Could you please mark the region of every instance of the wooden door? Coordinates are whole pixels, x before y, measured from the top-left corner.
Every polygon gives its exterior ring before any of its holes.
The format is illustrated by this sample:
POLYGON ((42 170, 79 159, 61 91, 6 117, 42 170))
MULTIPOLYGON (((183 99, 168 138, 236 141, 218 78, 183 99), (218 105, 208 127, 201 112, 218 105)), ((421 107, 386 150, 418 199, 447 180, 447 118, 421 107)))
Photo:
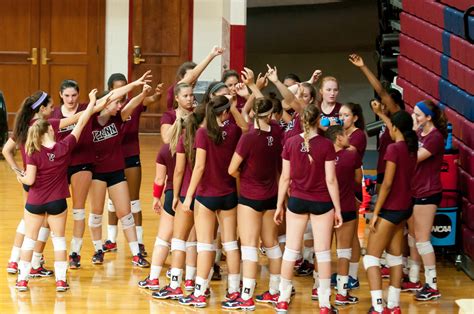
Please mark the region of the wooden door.
MULTIPOLYGON (((190 28, 192 9, 192 0, 133 0, 132 11, 132 45, 129 58, 132 63, 131 79, 135 79, 142 75, 148 69, 152 70, 153 78, 153 86, 162 81, 165 85, 165 90, 175 82, 176 71, 180 64, 190 59, 189 40, 192 36, 190 28), (133 64, 133 46, 140 46, 141 56, 145 61, 138 64, 133 64)), ((160 128, 160 117, 167 109, 165 92, 159 104, 153 107, 148 108, 147 112, 143 113, 140 123, 140 132, 158 132, 160 128)))
POLYGON ((0 88, 3 92, 8 112, 8 123, 9 129, 13 129, 13 123, 15 115, 25 97, 38 89, 39 79, 39 61, 27 60, 33 56, 33 49, 36 49, 37 60, 39 57, 39 2, 36 0, 25 0, 21 1, 13 0, 2 0, 0 6, 2 12, 0 18, 0 88))

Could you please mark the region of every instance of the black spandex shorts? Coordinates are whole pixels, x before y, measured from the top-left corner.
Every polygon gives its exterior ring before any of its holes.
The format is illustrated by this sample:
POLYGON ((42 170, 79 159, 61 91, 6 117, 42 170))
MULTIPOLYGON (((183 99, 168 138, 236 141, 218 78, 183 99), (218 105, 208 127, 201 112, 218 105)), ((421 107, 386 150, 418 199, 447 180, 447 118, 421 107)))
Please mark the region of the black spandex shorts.
POLYGON ((66 199, 62 199, 50 202, 40 205, 34 205, 26 203, 25 207, 27 211, 33 214, 41 215, 44 214, 53 215, 57 215, 63 213, 66 209, 67 211, 67 204, 66 199))
POLYGON ((135 155, 134 156, 130 156, 125 158, 125 168, 141 167, 140 155, 135 155))
POLYGON ((125 178, 124 170, 119 170, 117 171, 105 173, 93 173, 92 179, 102 181, 107 183, 107 187, 110 187, 123 181, 126 181, 126 176, 125 178))
POLYGON ((342 220, 343 218, 343 223, 349 222, 353 220, 357 219, 358 215, 358 212, 356 211, 350 211, 348 212, 341 212, 342 220))
POLYGON ((29 192, 30 186, 25 184, 22 184, 22 186, 25 192, 29 192))
MULTIPOLYGON (((191 203, 190 208, 193 212, 194 209, 195 199, 193 199, 191 203)), ((180 202, 183 203, 184 203, 185 199, 185 197, 181 196, 180 197, 180 202)))
POLYGON ((212 197, 196 196, 196 200, 207 208, 213 211, 222 210, 229 210, 235 208, 237 205, 237 194, 234 192, 224 196, 212 197))
POLYGON ((355 197, 358 202, 362 202, 363 200, 363 194, 361 190, 359 191, 355 191, 355 197))
POLYGON ((68 179, 68 183, 71 184, 71 177, 75 174, 82 171, 87 171, 92 172, 92 164, 88 163, 90 164, 82 164, 73 166, 69 166, 67 171, 68 179))
POLYGON ((333 209, 334 207, 332 202, 319 202, 306 200, 294 197, 289 197, 288 202, 288 209, 292 212, 296 214, 308 214, 321 215, 326 213, 333 209))
POLYGON ((434 205, 439 206, 442 200, 442 192, 440 192, 435 194, 434 194, 427 197, 417 198, 413 198, 413 201, 414 205, 434 205))
POLYGON ((384 177, 384 173, 379 173, 377 174, 376 183, 381 185, 383 181, 384 177))
POLYGON ((410 218, 412 214, 413 210, 411 208, 407 210, 390 210, 384 209, 382 208, 378 216, 396 225, 410 218))
POLYGON ((166 191, 165 192, 165 198, 163 206, 164 210, 170 215, 175 217, 175 213, 172 208, 173 196, 173 191, 174 190, 170 189, 166 191))
POLYGON ((255 200, 246 198, 242 196, 240 196, 238 200, 238 204, 244 205, 250 207, 256 211, 261 212, 268 210, 272 210, 276 209, 277 201, 277 196, 264 200, 255 200))

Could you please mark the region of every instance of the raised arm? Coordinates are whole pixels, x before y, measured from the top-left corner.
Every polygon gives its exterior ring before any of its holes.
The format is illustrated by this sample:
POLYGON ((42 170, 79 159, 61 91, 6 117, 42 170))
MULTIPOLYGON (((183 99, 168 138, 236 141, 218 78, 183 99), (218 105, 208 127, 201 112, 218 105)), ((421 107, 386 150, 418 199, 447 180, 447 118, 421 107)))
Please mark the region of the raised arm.
POLYGON ((125 121, 131 115, 133 111, 139 104, 143 102, 144 98, 148 96, 152 89, 148 84, 144 84, 143 87, 142 92, 130 100, 127 104, 121 111, 120 113, 123 121, 125 121))
POLYGON ((268 70, 266 75, 269 80, 275 85, 282 96, 283 97, 282 104, 285 103, 286 107, 289 106, 295 110, 296 112, 300 112, 303 110, 303 106, 291 91, 280 81, 279 81, 277 73, 277 68, 271 68, 267 63, 268 70))
POLYGON ((163 90, 163 83, 159 83, 156 87, 153 95, 147 97, 143 100, 143 104, 145 107, 149 106, 154 105, 159 102, 159 101, 161 98, 163 90))
POLYGON ((199 77, 202 73, 207 67, 214 58, 224 53, 225 49, 217 46, 214 46, 211 51, 206 57, 206 58, 196 65, 196 67, 186 73, 182 80, 181 80, 177 83, 185 83, 192 84, 196 81, 197 81, 199 77))
POLYGON ((386 127, 390 129, 392 125, 391 121, 387 115, 385 115, 382 109, 382 105, 379 101, 375 100, 372 100, 371 102, 371 106, 374 113, 385 123, 386 127))
POLYGON ((141 87, 151 82, 152 75, 150 74, 152 70, 148 70, 138 79, 126 85, 119 88, 113 90, 113 93, 109 101, 113 101, 118 99, 122 97, 130 92, 135 88, 137 87, 141 87))

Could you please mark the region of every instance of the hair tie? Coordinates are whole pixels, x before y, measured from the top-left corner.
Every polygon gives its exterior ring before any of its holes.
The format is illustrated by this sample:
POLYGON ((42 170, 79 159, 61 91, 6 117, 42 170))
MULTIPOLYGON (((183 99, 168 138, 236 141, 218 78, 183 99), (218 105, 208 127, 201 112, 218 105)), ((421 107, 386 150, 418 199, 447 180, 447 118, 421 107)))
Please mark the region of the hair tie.
POLYGON ((227 99, 227 102, 219 105, 215 107, 212 108, 213 112, 217 114, 222 112, 229 108, 231 106, 230 101, 231 100, 227 99))
POLYGON ((265 112, 259 113, 256 115, 259 117, 264 117, 269 115, 273 112, 273 108, 265 112))
POLYGON ((435 117, 434 116, 434 114, 432 110, 428 108, 428 107, 423 101, 419 101, 421 102, 416 103, 416 107, 417 107, 427 116, 435 117))
POLYGON ((213 86, 209 92, 210 95, 212 95, 220 89, 224 87, 228 87, 222 82, 219 82, 217 83, 213 86))
POLYGON ((43 101, 47 98, 48 94, 44 92, 42 92, 42 94, 39 99, 32 104, 31 107, 33 110, 40 106, 43 101))

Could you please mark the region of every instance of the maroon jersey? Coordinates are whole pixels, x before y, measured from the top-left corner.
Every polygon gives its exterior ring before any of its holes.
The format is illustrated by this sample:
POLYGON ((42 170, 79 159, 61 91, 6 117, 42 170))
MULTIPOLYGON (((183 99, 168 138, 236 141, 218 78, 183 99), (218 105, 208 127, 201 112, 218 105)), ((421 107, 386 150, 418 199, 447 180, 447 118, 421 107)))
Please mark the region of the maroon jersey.
POLYGON ((142 112, 146 111, 146 107, 141 104, 135 108, 131 115, 127 118, 122 127, 123 136, 122 141, 122 150, 125 158, 138 155, 140 154, 139 141, 139 127, 140 117, 142 112))
POLYGON ((350 145, 355 147, 361 159, 362 160, 365 154, 366 149, 367 145, 367 137, 364 131, 360 129, 355 129, 349 137, 349 143, 350 145))
POLYGON ((321 118, 325 117, 329 119, 332 122, 337 121, 339 118, 339 112, 342 106, 342 104, 337 102, 336 103, 334 107, 331 112, 327 113, 322 110, 321 104, 320 103, 319 108, 321 111, 321 118))
POLYGON ((440 173, 443 161, 444 147, 444 137, 438 129, 434 128, 430 133, 425 136, 422 136, 421 131, 418 131, 419 148, 424 148, 431 153, 430 157, 418 163, 416 167, 415 174, 412 181, 413 196, 416 198, 420 198, 430 196, 434 194, 442 192, 443 189, 440 178, 440 173))
POLYGON ((354 187, 355 179, 355 171, 360 168, 362 164, 361 159, 358 153, 354 151, 344 149, 336 152, 336 159, 335 163, 336 167, 336 174, 338 182, 341 207, 341 211, 346 212, 352 211, 356 211, 354 187))
POLYGON ((161 126, 165 124, 167 124, 172 125, 176 120, 176 111, 173 109, 163 113, 163 114, 160 121, 161 126))
POLYGON ((26 156, 26 163, 37 167, 36 177, 34 184, 30 187, 27 199, 27 203, 33 205, 42 205, 54 201, 70 197, 67 176, 67 169, 70 162, 70 155, 76 143, 76 139, 73 135, 69 135, 62 140, 58 142, 51 148, 42 146, 40 152, 35 152, 30 156, 26 156))
POLYGON ((285 144, 288 139, 303 132, 300 115, 299 113, 295 113, 293 116, 292 120, 288 123, 284 132, 282 143, 285 144))
POLYGON ((265 200, 277 195, 278 187, 278 174, 281 170, 281 160, 280 156, 282 151, 281 139, 282 131, 276 123, 271 125, 270 131, 266 132, 253 128, 247 133, 242 135, 239 141, 235 152, 243 159, 241 166, 240 181, 240 194, 246 198, 256 200, 265 200))
POLYGON ((226 123, 221 129, 224 139, 222 143, 217 146, 208 135, 206 128, 201 128, 197 131, 194 145, 195 147, 206 151, 206 160, 205 169, 196 192, 196 195, 207 197, 214 197, 226 195, 236 191, 236 183, 234 178, 228 174, 228 169, 231 159, 240 137, 241 133, 241 129, 236 125, 232 123, 226 123))
POLYGON ((408 151, 408 147, 405 141, 400 141, 388 145, 385 155, 385 161, 390 161, 396 164, 396 169, 392 184, 392 188, 387 198, 382 206, 382 208, 389 210, 407 210, 411 208, 412 204, 412 193, 411 180, 414 174, 417 158, 416 153, 411 153, 408 151))
POLYGON ((166 182, 165 191, 172 190, 173 188, 173 176, 175 167, 176 159, 176 153, 173 157, 170 150, 169 145, 170 144, 163 144, 160 149, 157 156, 156 161, 156 163, 163 165, 166 167, 166 176, 167 174, 166 182))
MULTIPOLYGON (((87 164, 92 163, 94 159, 94 155, 92 150, 90 149, 92 145, 92 132, 91 128, 92 124, 90 120, 85 126, 71 156, 71 161, 70 165, 73 166, 83 164, 87 164)), ((62 140, 71 133, 74 128, 76 124, 72 124, 64 128, 59 129, 56 139, 58 141, 62 140)), ((59 119, 67 118, 62 114, 61 108, 53 111, 52 117, 59 119)), ((87 108, 88 104, 79 104, 76 113, 83 111, 87 108)))
MULTIPOLYGON (((192 165, 186 160, 185 168, 180 191, 180 197, 185 197, 191 180, 192 172, 193 165, 192 165)), ((186 153, 184 145, 184 135, 181 135, 179 139, 176 149, 176 153, 185 155, 186 153)))
POLYGON ((119 112, 116 116, 110 116, 109 120, 103 125, 100 124, 98 120, 99 116, 99 112, 91 117, 92 123, 92 136, 95 155, 94 166, 94 172, 99 173, 103 173, 112 172, 124 169, 125 166, 121 143, 122 141, 122 127, 123 121, 119 112))
POLYGON ((325 163, 327 161, 335 160, 336 156, 334 147, 331 141, 321 136, 316 136, 309 140, 310 151, 309 153, 313 159, 311 163, 308 157, 308 153, 304 145, 304 141, 302 136, 294 136, 285 143, 283 150, 282 158, 290 162, 290 196, 300 198, 305 200, 321 202, 330 202, 331 200, 326 182, 325 163))
MULTIPOLYGON (((389 131, 385 125, 383 125, 381 130, 379 134, 379 145, 378 149, 379 155, 378 153, 377 170, 377 174, 381 174, 385 172, 385 165, 386 163, 384 158, 387 148, 389 144, 393 143, 393 141, 391 138, 389 131)), ((377 183, 381 184, 381 181, 377 183)))

